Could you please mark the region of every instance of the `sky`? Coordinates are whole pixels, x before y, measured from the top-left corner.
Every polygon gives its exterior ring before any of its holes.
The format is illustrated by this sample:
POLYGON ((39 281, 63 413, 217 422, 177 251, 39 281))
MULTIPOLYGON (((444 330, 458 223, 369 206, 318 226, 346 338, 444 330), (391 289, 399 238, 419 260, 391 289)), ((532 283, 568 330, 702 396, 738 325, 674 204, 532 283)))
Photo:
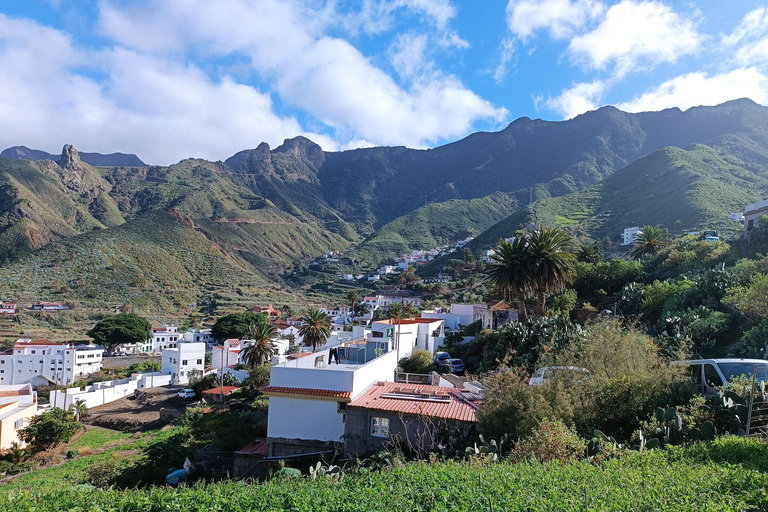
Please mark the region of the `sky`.
POLYGON ((82 151, 135 153, 148 164, 167 165, 191 157, 220 160, 265 141, 274 149, 286 139, 303 134, 329 151, 375 146, 436 147, 478 131, 499 131, 519 117, 565 120, 607 104, 631 112, 713 105, 744 96, 768 106, 768 4, 741 0, 684 1, 602 0, 3 0, 0 4, 0 150, 17 144, 58 154, 65 143, 82 151))

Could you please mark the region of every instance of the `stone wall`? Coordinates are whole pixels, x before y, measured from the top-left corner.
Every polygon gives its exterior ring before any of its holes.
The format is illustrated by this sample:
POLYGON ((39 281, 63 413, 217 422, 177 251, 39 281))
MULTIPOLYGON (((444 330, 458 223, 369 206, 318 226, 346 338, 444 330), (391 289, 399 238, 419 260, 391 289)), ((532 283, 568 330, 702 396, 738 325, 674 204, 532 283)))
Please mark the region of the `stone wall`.
POLYGON ((356 458, 397 446, 406 452, 418 452, 425 454, 429 452, 433 441, 433 435, 437 428, 446 425, 446 421, 423 416, 405 414, 386 411, 370 410, 356 407, 347 409, 345 429, 345 452, 348 456, 356 458), (385 418, 389 419, 389 437, 379 437, 371 434, 371 422, 373 417, 385 418))

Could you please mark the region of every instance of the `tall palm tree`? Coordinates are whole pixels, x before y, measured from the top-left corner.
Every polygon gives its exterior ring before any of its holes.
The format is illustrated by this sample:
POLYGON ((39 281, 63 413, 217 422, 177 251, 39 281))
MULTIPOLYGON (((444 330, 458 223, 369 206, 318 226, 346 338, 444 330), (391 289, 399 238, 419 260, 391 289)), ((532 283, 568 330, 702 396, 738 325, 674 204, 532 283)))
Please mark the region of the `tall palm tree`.
POLYGON ((527 313, 524 301, 531 291, 531 285, 529 277, 529 257, 526 237, 516 237, 511 243, 501 239, 492 256, 492 261, 486 268, 486 282, 494 292, 505 300, 509 300, 513 294, 518 304, 518 320, 523 323, 527 323, 527 313))
POLYGON ((640 259, 645 256, 655 255, 666 243, 668 239, 668 231, 658 225, 654 226, 646 225, 641 228, 640 232, 638 232, 635 245, 631 252, 633 259, 640 259))
POLYGON ((276 344, 273 340, 276 330, 273 326, 267 323, 252 323, 249 327, 246 336, 253 342, 243 350, 242 354, 243 362, 253 368, 263 364, 271 359, 278 349, 276 344))
POLYGON ((527 247, 529 265, 530 283, 537 296, 536 315, 544 316, 544 307, 547 294, 561 292, 574 273, 577 260, 571 251, 572 237, 562 228, 550 228, 542 226, 529 232, 527 247))
POLYGON ((318 345, 324 345, 331 334, 330 325, 330 321, 327 315, 314 308, 308 311, 305 315, 301 317, 303 324, 298 334, 303 337, 303 344, 306 346, 311 346, 314 351, 318 345))

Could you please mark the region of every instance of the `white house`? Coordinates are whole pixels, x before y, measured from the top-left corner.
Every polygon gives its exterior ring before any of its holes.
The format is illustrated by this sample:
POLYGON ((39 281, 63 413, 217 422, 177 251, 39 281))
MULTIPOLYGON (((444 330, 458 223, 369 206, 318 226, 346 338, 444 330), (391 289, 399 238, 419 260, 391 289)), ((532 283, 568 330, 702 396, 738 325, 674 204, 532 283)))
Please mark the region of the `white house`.
POLYGON ((623 232, 621 245, 623 246, 630 245, 635 243, 637 239, 637 235, 640 231, 640 227, 636 226, 635 227, 625 228, 623 232))
POLYGON ((93 345, 80 345, 74 346, 64 343, 56 343, 46 340, 19 339, 16 343, 13 350, 5 354, 0 354, 0 385, 20 384, 29 383, 36 385, 47 384, 51 382, 64 385, 74 382, 79 378, 101 370, 104 349, 93 345))
POLYGON ((197 343, 202 342, 209 346, 214 342, 210 329, 201 330, 197 329, 190 329, 182 335, 184 336, 180 341, 197 343))
POLYGON ((212 353, 212 368, 217 370, 223 367, 233 367, 240 364, 240 353, 242 348, 241 340, 237 339, 226 339, 221 346, 214 346, 212 353))
POLYGON ((176 326, 171 324, 167 324, 162 326, 152 328, 152 344, 149 351, 155 352, 164 350, 166 348, 175 348, 175 345, 180 341, 180 335, 176 326))
POLYGON ((747 205, 744 210, 743 217, 745 232, 748 235, 750 231, 754 228, 758 219, 768 213, 768 199, 759 202, 747 205))
POLYGON ((18 438, 18 431, 28 426, 31 419, 39 413, 36 393, 32 388, 31 383, 13 385, 0 385, 0 450, 12 449, 14 443, 21 447, 26 444, 18 438))
POLYGON ((268 434, 268 456, 284 456, 328 450, 341 443, 345 430, 345 405, 376 382, 393 381, 399 358, 409 355, 416 347, 433 351, 442 342, 443 320, 419 319, 402 320, 396 324, 389 320, 373 322, 371 330, 356 333, 364 336, 343 342, 340 333, 337 341, 316 352, 290 356, 287 362, 272 367, 270 385, 262 391, 269 396, 268 434))
POLYGON ((178 348, 167 348, 162 351, 162 360, 161 373, 171 375, 171 384, 177 385, 182 384, 187 384, 189 372, 193 370, 200 370, 201 376, 204 370, 205 352, 205 343, 200 342, 198 343, 178 343, 178 348))

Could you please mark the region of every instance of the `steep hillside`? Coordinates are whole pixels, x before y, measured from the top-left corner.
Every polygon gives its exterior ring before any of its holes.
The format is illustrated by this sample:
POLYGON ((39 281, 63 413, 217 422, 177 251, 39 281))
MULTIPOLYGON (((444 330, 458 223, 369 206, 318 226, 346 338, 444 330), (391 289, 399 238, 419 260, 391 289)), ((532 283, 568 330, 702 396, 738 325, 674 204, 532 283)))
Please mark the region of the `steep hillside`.
POLYGON ((226 297, 238 297, 244 302, 265 297, 291 302, 291 297, 280 292, 241 258, 233 257, 208 239, 191 219, 174 210, 170 212, 158 211, 142 215, 118 227, 91 232, 51 244, 19 261, 0 266, 0 299, 5 300, 34 301, 41 300, 74 300, 96 307, 107 307, 129 301, 137 311, 152 312, 190 310, 192 304, 211 293, 226 297))
POLYGON ((433 249, 467 237, 477 235, 501 219, 505 218, 520 207, 518 200, 509 193, 496 193, 483 198, 467 200, 454 199, 441 203, 430 204, 414 211, 384 226, 368 238, 353 251, 352 256, 364 264, 375 266, 413 249, 433 249))
POLYGON ((678 109, 638 114, 625 113, 613 107, 604 107, 561 123, 520 118, 498 133, 476 133, 460 141, 430 150, 413 150, 405 148, 371 148, 327 154, 318 173, 325 201, 364 232, 377 228, 429 202, 483 197, 497 191, 506 192, 533 191, 536 199, 567 194, 592 185, 640 157, 666 146, 685 147, 693 143, 705 143, 722 136, 737 136, 747 143, 768 148, 768 109, 748 100, 737 100, 715 107, 696 107, 683 112, 678 109))
POLYGON ((49 243, 95 229, 100 229, 121 224, 124 220, 116 204, 109 195, 111 187, 98 170, 81 163, 77 168, 65 169, 50 161, 31 162, 0 159, 0 258, 7 259, 24 252, 42 247, 49 243))
POLYGON ((745 205, 768 196, 768 167, 760 167, 743 161, 719 148, 696 144, 686 149, 665 148, 640 159, 597 184, 581 192, 557 198, 542 200, 496 224, 473 241, 473 247, 491 246, 501 237, 511 236, 517 229, 530 223, 564 226, 575 234, 601 238, 607 236, 616 242, 625 227, 660 224, 674 234, 709 228, 718 229, 721 235, 727 237, 740 229, 741 225, 729 219, 730 213, 742 211, 745 205))

